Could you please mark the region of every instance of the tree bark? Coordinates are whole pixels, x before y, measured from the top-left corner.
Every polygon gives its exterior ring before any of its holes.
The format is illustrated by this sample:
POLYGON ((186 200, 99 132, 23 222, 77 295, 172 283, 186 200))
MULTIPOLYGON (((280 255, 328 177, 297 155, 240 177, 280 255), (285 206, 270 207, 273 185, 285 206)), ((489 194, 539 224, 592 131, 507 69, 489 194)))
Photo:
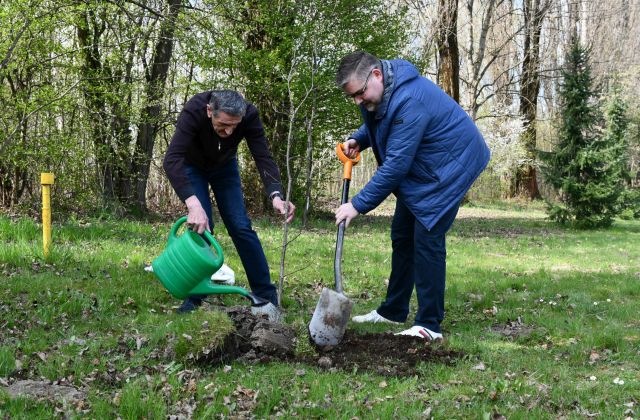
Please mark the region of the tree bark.
POLYGON ((99 47, 99 39, 104 31, 104 26, 99 24, 93 11, 88 7, 78 17, 76 28, 82 61, 81 72, 84 80, 83 85, 83 94, 86 100, 90 113, 97 121, 92 126, 92 135, 95 152, 97 173, 101 184, 102 195, 105 202, 113 201, 115 197, 113 158, 114 152, 109 142, 108 135, 104 123, 107 119, 105 111, 107 107, 105 80, 103 72, 99 47))
POLYGON ((440 18, 437 35, 438 53, 439 60, 438 67, 438 82, 442 89, 458 103, 460 99, 459 88, 459 53, 457 37, 457 26, 458 0, 439 0, 439 6, 438 15, 440 18))
POLYGON ((174 35, 177 17, 181 7, 181 0, 169 0, 167 15, 161 24, 159 36, 155 46, 149 73, 147 74, 145 92, 146 104, 142 111, 141 122, 138 127, 138 134, 133 156, 131 175, 135 181, 134 188, 134 209, 142 213, 147 213, 146 196, 147 184, 154 145, 161 117, 161 102, 163 98, 170 61, 173 55, 174 35))
POLYGON ((515 179, 514 193, 530 199, 541 198, 537 183, 537 173, 535 164, 536 158, 536 139, 537 135, 536 124, 538 97, 540 86, 540 56, 540 37, 544 18, 550 4, 550 0, 524 0, 525 35, 523 52, 524 56, 522 67, 520 91, 520 113, 523 118, 523 132, 521 136, 521 141, 526 151, 526 160, 518 169, 515 179))

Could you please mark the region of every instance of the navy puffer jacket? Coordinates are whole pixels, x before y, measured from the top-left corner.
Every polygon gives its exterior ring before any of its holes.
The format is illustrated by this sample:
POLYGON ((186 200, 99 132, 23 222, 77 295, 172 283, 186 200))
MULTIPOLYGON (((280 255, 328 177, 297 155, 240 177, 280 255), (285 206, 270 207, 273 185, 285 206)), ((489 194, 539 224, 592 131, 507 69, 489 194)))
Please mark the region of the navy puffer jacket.
POLYGON ((420 75, 412 64, 403 60, 382 61, 384 80, 384 92, 382 101, 375 112, 369 112, 361 106, 364 123, 351 137, 356 139, 362 151, 371 146, 379 166, 375 174, 361 191, 353 197, 352 203, 357 211, 364 214, 376 208, 389 194, 394 193, 427 229, 431 229, 445 212, 460 202, 475 180, 487 165, 490 157, 489 149, 473 121, 461 107, 434 83, 420 75))

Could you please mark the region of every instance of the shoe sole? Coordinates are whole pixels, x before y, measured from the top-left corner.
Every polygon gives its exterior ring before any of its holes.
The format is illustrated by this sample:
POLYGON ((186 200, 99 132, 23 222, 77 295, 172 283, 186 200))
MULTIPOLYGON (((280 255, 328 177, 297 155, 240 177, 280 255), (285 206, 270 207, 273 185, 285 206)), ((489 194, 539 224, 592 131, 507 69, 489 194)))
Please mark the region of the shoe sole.
POLYGON ((353 319, 351 320, 355 323, 374 323, 372 324, 380 323, 393 324, 397 325, 401 325, 403 323, 394 321, 384 319, 384 320, 359 320, 353 319))
POLYGON ((424 340, 431 342, 440 341, 444 340, 442 336, 436 337, 432 336, 429 332, 424 329, 422 329, 418 332, 426 339, 424 340))

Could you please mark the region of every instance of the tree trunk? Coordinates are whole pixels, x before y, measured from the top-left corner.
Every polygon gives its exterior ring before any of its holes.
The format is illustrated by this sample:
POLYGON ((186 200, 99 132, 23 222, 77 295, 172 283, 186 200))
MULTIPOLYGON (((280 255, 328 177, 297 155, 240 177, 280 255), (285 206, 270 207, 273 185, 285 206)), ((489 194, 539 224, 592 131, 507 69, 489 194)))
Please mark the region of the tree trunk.
POLYGON ((457 37, 457 24, 458 0, 439 0, 439 9, 438 14, 440 21, 438 28, 437 38, 439 63, 438 66, 438 83, 446 93, 459 103, 459 53, 457 37))
POLYGON ((544 17, 550 3, 546 0, 524 0, 524 7, 525 31, 524 47, 523 51, 524 57, 523 61, 520 91, 520 113, 523 118, 523 124, 524 130, 521 136, 521 141, 526 151, 526 160, 518 169, 515 180, 515 194, 532 199, 540 198, 540 193, 537 184, 537 173, 535 164, 536 158, 536 139, 537 135, 536 124, 538 96, 540 87, 540 59, 539 55, 541 30, 544 17))
POLYGON ((313 124, 315 116, 316 106, 316 91, 314 90, 310 116, 306 119, 307 141, 306 158, 305 191, 305 204, 303 214, 303 228, 308 229, 308 216, 311 209, 312 176, 313 174, 313 124))
POLYGON ((161 107, 170 61, 172 57, 174 41, 173 36, 175 29, 177 16, 181 6, 181 0, 169 0, 167 15, 161 24, 159 36, 155 47, 150 70, 146 77, 145 100, 146 104, 142 111, 133 158, 131 175, 134 181, 134 209, 144 214, 148 211, 146 203, 146 192, 150 166, 156 135, 160 121, 161 107))
POLYGON ((83 93, 91 114, 96 121, 91 127, 97 171, 101 184, 102 195, 105 202, 112 202, 115 198, 113 159, 113 150, 109 142, 108 135, 104 122, 108 120, 106 112, 107 106, 105 82, 103 75, 99 46, 99 38, 104 31, 104 26, 99 26, 92 9, 88 8, 78 16, 76 29, 82 57, 81 73, 84 79, 83 86, 83 93))

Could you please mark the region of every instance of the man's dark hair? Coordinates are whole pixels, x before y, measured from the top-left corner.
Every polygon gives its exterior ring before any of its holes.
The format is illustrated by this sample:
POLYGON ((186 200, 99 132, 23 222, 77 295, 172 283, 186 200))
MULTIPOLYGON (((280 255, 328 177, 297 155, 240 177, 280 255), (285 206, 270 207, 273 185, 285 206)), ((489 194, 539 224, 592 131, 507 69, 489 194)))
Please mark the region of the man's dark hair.
POLYGON ((213 90, 211 96, 209 103, 213 116, 217 116, 220 112, 224 112, 230 115, 243 117, 245 115, 247 104, 243 97, 237 91, 229 90, 213 90))
POLYGON ((350 81, 354 79, 359 80, 365 80, 370 72, 375 68, 381 69, 381 64, 379 59, 373 55, 363 51, 356 51, 344 57, 340 62, 336 76, 336 82, 338 87, 342 88, 350 81))

